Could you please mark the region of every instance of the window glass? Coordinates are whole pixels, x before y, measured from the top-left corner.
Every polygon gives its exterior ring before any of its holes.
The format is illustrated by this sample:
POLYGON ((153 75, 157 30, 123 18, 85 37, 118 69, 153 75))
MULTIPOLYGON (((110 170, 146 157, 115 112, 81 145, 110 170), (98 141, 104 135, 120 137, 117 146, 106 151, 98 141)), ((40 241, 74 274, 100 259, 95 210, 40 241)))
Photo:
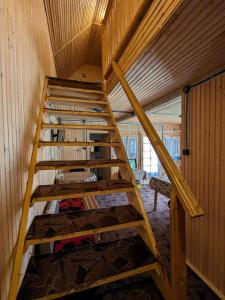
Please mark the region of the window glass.
POLYGON ((174 160, 180 159, 180 139, 177 137, 166 137, 164 140, 165 147, 166 147, 169 153, 174 160))
POLYGON ((128 136, 130 137, 122 137, 122 141, 126 152, 128 157, 128 159, 137 159, 137 138, 132 136, 128 136))
POLYGON ((158 158, 148 138, 147 137, 143 137, 143 168, 147 173, 150 176, 155 176, 159 175, 159 163, 158 158))

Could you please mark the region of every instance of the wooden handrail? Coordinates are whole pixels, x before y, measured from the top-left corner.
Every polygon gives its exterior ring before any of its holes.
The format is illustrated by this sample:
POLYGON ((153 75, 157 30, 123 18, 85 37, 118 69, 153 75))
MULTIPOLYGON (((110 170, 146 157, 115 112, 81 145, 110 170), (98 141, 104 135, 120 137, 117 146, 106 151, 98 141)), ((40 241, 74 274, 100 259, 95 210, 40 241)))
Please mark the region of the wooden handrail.
POLYGON ((146 134, 150 141, 164 169, 171 182, 176 193, 186 213, 191 217, 197 217, 203 215, 203 211, 195 197, 184 178, 176 166, 173 160, 167 150, 150 121, 126 80, 122 71, 118 64, 114 60, 112 63, 113 69, 131 104, 135 113, 144 129, 146 134))

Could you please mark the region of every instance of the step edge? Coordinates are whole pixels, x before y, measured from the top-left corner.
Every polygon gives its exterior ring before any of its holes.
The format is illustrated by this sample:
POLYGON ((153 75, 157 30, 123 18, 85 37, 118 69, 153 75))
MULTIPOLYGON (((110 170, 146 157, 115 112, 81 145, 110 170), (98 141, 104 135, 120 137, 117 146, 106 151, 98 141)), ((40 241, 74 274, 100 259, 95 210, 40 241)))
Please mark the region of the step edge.
POLYGON ((67 114, 75 114, 95 116, 110 116, 110 113, 108 112, 97 112, 83 111, 67 110, 53 109, 45 108, 42 110, 46 113, 54 113, 58 114, 56 113, 67 114))
POLYGON ((104 227, 86 230, 78 232, 70 233, 62 235, 58 235, 53 237, 47 237, 39 239, 26 239, 25 242, 25 248, 30 246, 32 245, 41 244, 49 242, 55 242, 53 241, 63 240, 71 238, 81 237, 82 236, 91 235, 118 230, 125 228, 136 227, 145 225, 145 221, 146 220, 142 219, 140 220, 132 221, 125 223, 118 224, 104 227))
POLYGON ((97 127, 98 125, 95 125, 94 129, 93 128, 93 126, 91 129, 91 125, 79 125, 81 126, 69 123, 71 124, 56 124, 42 123, 41 127, 43 128, 41 129, 50 128, 62 128, 67 129, 68 126, 68 129, 78 129, 80 128, 81 130, 105 130, 105 131, 110 130, 115 130, 115 126, 107 126, 101 125, 100 124, 98 129, 97 127), (90 128, 88 127, 90 126, 90 128))
POLYGON ((82 168, 86 169, 93 168, 97 168, 114 167, 125 166, 128 164, 125 162, 119 162, 117 163, 111 163, 105 164, 107 163, 102 164, 100 163, 93 164, 88 166, 80 164, 80 165, 75 166, 71 165, 57 166, 40 166, 36 165, 35 169, 36 171, 41 170, 57 170, 64 169, 62 170, 71 169, 77 169, 82 168))
POLYGON ((120 143, 118 142, 57 142, 43 141, 39 141, 38 145, 41 147, 54 146, 85 146, 91 147, 95 146, 110 147, 116 147, 120 146, 120 143))
POLYGON ((96 104, 103 105, 108 105, 108 102, 106 101, 93 99, 82 99, 70 97, 51 96, 47 96, 46 99, 46 101, 55 101, 70 102, 79 103, 79 102, 83 104, 96 105, 96 104))
POLYGON ((67 86, 57 85, 48 84, 48 88, 56 89, 65 90, 71 91, 71 90, 75 91, 79 91, 85 93, 101 94, 101 95, 106 93, 102 90, 96 90, 81 88, 67 86))
POLYGON ((155 262, 153 263, 124 272, 119 273, 115 275, 109 276, 103 279, 101 279, 83 288, 77 289, 73 289, 69 291, 50 295, 35 299, 38 300, 44 300, 55 299, 71 294, 93 288, 99 286, 103 285, 120 280, 131 277, 150 271, 154 270, 159 271, 157 270, 161 267, 160 266, 159 262, 155 262))
POLYGON ((37 197, 33 197, 31 198, 31 202, 32 204, 36 202, 45 202, 50 201, 67 199, 75 197, 83 197, 89 195, 96 195, 94 196, 101 195, 105 195, 118 192, 120 189, 120 191, 123 190, 123 192, 127 192, 132 191, 136 188, 134 187, 126 187, 122 188, 116 188, 109 190, 99 191, 83 192, 70 194, 49 196, 37 197))

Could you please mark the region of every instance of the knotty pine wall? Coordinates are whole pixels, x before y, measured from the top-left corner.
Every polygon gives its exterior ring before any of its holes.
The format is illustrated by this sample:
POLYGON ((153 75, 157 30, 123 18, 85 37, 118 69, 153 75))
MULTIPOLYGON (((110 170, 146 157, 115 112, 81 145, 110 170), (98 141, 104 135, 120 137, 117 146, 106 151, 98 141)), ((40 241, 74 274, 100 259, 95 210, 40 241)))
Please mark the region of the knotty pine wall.
MULTIPOLYGON (((205 213, 204 217, 193 219, 187 219, 187 253, 189 265, 206 280, 220 295, 222 299, 225 299, 225 201, 225 75, 221 75, 212 80, 206 82, 191 89, 190 94, 190 129, 189 133, 190 139, 190 156, 182 156, 182 163, 183 173, 191 188, 202 206, 205 213)), ((183 100, 183 112, 181 116, 185 116, 185 100, 183 100)), ((185 118, 183 117, 183 132, 185 132, 185 118)), ((184 146, 184 135, 182 141, 184 146)))
MULTIPOLYGON (((0 300, 6 300, 10 282, 10 274, 12 269, 13 255, 15 247, 20 219, 23 200, 26 186, 28 166, 30 161, 33 140, 36 126, 38 109, 45 75, 55 76, 55 70, 43 1, 41 0, 2 0, 0 3, 0 34, 1 38, 0 49, 0 300)), ((47 183, 52 181, 52 176, 48 173, 44 173, 40 181, 40 177, 35 179, 36 183, 40 182, 47 183)), ((35 207, 30 217, 42 209, 35 207)), ((49 158, 48 152, 40 154, 43 158, 49 158)))

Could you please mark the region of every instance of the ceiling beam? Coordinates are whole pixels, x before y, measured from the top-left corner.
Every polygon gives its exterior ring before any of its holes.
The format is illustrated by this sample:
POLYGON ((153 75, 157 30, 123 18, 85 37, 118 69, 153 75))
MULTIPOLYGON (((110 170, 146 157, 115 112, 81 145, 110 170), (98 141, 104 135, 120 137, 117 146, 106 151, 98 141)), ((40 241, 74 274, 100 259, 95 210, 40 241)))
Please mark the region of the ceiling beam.
MULTIPOLYGON (((183 0, 163 0, 164 4, 159 11, 156 9, 159 4, 159 1, 154 1, 148 10, 127 46, 117 61, 125 75, 128 70, 138 58, 144 50, 155 38, 159 32, 163 30, 168 21, 175 19, 175 13, 180 6, 183 2, 183 0)), ((117 77, 115 75, 112 71, 107 80, 106 85, 106 89, 108 95, 115 86, 118 81, 117 77)))

